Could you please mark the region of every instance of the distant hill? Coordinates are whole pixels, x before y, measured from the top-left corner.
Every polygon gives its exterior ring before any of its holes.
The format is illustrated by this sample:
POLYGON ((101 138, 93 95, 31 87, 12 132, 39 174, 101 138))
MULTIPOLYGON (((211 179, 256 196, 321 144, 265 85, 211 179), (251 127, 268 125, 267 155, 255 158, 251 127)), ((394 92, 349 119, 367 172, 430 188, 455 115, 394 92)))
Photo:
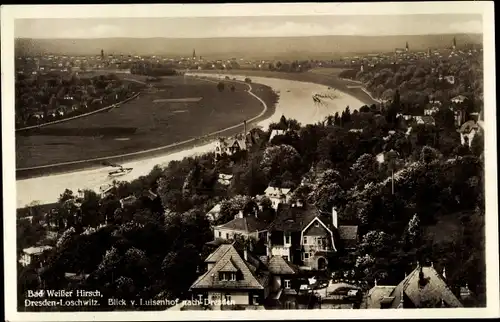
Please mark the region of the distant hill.
POLYGON ((427 50, 427 48, 442 48, 451 46, 453 37, 456 37, 457 45, 468 44, 482 44, 482 34, 445 34, 439 35, 383 36, 330 36, 241 38, 205 38, 195 39, 155 38, 110 38, 88 39, 33 39, 21 38, 15 39, 15 45, 16 55, 34 55, 46 53, 74 55, 83 55, 100 54, 101 48, 107 54, 160 55, 183 56, 189 57, 195 48, 196 53, 206 58, 214 57, 259 58, 284 58, 303 57, 316 58, 331 57, 336 54, 341 55, 356 53, 381 52, 391 52, 396 48, 404 48, 407 41, 411 50, 427 50))

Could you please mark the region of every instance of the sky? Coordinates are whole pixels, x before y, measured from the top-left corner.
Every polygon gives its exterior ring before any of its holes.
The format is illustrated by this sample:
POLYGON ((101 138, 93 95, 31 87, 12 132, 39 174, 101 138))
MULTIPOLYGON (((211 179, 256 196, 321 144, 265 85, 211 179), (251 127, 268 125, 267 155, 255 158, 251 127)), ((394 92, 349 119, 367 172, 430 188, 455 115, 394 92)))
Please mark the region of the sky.
POLYGON ((226 37, 283 37, 339 35, 359 35, 364 36, 445 34, 462 33, 483 33, 482 15, 452 14, 423 14, 421 15, 371 15, 283 16, 220 17, 119 18, 53 19, 16 19, 14 32, 16 38, 38 38, 42 39, 65 38, 77 39, 82 38, 112 38, 116 37, 147 38, 159 37, 168 38, 203 38, 226 37))

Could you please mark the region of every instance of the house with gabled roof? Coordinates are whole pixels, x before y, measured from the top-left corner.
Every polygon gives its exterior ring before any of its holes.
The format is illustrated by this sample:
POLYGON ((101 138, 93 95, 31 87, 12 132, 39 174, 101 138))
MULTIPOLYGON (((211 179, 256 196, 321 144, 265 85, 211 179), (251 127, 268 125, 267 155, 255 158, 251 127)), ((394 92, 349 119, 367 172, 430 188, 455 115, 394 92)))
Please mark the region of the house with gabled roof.
POLYGON ((461 125, 460 129, 458 131, 460 134, 461 140, 461 144, 463 145, 467 145, 470 147, 472 143, 472 141, 475 135, 479 132, 480 132, 481 128, 477 122, 473 120, 470 120, 461 125))
POLYGON ((435 120, 433 116, 429 115, 424 115, 422 116, 416 116, 415 119, 417 124, 430 125, 435 125, 435 120))
POLYGON ((234 307, 239 306, 247 307, 263 305, 264 301, 269 296, 269 290, 270 274, 265 265, 258 259, 249 254, 246 250, 242 257, 233 244, 222 244, 213 253, 209 255, 205 261, 207 265, 207 269, 192 285, 190 290, 197 298, 201 297, 209 303, 216 303, 222 310, 224 306, 234 307))
POLYGON ((441 307, 454 308, 464 307, 445 282, 445 277, 441 274, 437 272, 433 266, 418 266, 409 274, 396 286, 381 286, 376 284, 366 295, 360 308, 375 309, 418 308, 439 308, 441 307))
POLYGON ((331 253, 337 252, 341 248, 348 248, 355 247, 358 241, 358 227, 338 225, 337 211, 333 208, 331 213, 325 213, 318 210, 314 205, 298 202, 290 205, 286 204, 281 204, 278 208, 276 219, 270 225, 268 229, 268 241, 269 253, 275 256, 281 256, 286 260, 309 269, 320 270, 325 269, 327 265, 327 259, 331 253))
POLYGON ((270 143, 274 138, 274 137, 278 136, 285 135, 287 131, 280 129, 273 129, 270 134, 269 141, 270 143))
POLYGON ((463 95, 460 95, 453 97, 451 100, 452 103, 459 104, 463 103, 467 98, 467 97, 463 95))
POLYGON ((298 308, 298 303, 297 299, 298 291, 300 287, 300 283, 298 279, 301 274, 298 266, 285 259, 281 256, 272 256, 268 263, 268 269, 271 275, 270 294, 268 303, 269 303, 276 307, 284 309, 294 309, 298 308))
POLYGON ((239 137, 235 138, 219 138, 215 143, 215 154, 216 160, 224 155, 230 156, 236 153, 247 149, 247 143, 245 139, 239 137))
POLYGON ((286 203, 290 202, 291 194, 291 189, 287 188, 283 188, 270 186, 268 187, 267 187, 264 193, 271 200, 273 209, 277 209, 279 204, 286 203))
POLYGON ((243 214, 243 211, 240 211, 235 217, 234 219, 224 224, 214 227, 214 239, 234 239, 235 235, 239 235, 245 238, 252 238, 257 240, 261 237, 267 237, 267 228, 268 224, 264 220, 259 220, 255 214, 249 214, 247 215, 243 214))

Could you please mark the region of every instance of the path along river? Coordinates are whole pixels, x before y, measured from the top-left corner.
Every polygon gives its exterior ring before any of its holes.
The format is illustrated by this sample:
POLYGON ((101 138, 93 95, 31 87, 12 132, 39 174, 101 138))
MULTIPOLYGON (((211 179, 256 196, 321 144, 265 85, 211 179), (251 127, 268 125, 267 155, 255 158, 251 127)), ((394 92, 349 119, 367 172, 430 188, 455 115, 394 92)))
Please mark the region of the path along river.
MULTIPOLYGON (((266 130, 270 123, 279 121, 283 114, 286 118, 294 118, 302 124, 313 124, 319 121, 323 121, 325 117, 338 111, 339 113, 348 105, 353 109, 357 109, 363 105, 361 101, 354 97, 322 85, 288 80, 263 77, 252 77, 252 82, 269 86, 279 93, 279 98, 274 115, 258 124, 266 130), (315 104, 312 97, 315 94, 333 95, 335 99, 323 99, 324 105, 315 104)), ((108 177, 109 168, 99 168, 44 176, 16 181, 17 207, 23 207, 35 201, 43 204, 56 202, 60 194, 67 188, 74 191, 81 189, 90 189, 98 191, 100 186, 111 183, 113 179, 108 177)), ((130 181, 149 173, 155 165, 166 166, 171 160, 179 160, 185 157, 206 153, 213 150, 213 143, 191 148, 183 151, 146 159, 133 161, 121 164, 125 167, 130 167, 134 170, 118 179, 122 181, 130 181)), ((243 76, 228 75, 239 80, 244 80, 243 76)), ((208 74, 206 76, 217 77, 219 75, 208 74)), ((199 76, 205 76, 201 74, 195 74, 199 76)))

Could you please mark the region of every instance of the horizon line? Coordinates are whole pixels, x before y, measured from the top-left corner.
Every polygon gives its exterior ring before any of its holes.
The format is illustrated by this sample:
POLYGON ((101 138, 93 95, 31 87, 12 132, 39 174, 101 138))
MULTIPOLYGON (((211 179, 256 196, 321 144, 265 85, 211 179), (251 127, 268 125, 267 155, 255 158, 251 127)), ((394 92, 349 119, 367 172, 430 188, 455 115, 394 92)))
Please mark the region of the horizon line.
POLYGON ((453 35, 482 35, 485 33, 471 32, 463 32, 451 33, 443 32, 445 33, 425 34, 398 34, 376 35, 341 35, 337 34, 321 35, 303 35, 291 36, 287 35, 279 36, 233 36, 211 37, 135 37, 119 36, 107 37, 85 38, 78 38, 80 37, 70 38, 66 37, 62 38, 57 37, 53 38, 43 37, 44 38, 24 37, 14 37, 14 39, 22 39, 45 40, 88 40, 111 39, 177 39, 175 40, 184 39, 216 39, 239 38, 297 38, 320 37, 330 37, 334 36, 341 37, 384 37, 425 36, 453 35))

